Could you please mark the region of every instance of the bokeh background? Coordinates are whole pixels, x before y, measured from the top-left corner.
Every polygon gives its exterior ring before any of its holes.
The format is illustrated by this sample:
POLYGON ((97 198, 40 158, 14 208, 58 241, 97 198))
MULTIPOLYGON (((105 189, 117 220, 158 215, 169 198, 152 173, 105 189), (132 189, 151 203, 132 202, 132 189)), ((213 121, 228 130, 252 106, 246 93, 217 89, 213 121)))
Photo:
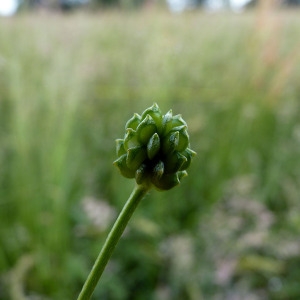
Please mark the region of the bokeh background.
POLYGON ((259 299, 300 300, 300 78, 300 10, 268 2, 260 2, 238 14, 225 8, 215 12, 201 7, 172 13, 166 4, 149 2, 128 8, 121 5, 111 7, 91 4, 62 11, 59 5, 28 7, 24 1, 21 9, 13 16, 0 20, 0 300, 47 300, 76 299, 111 226, 134 186, 134 181, 123 178, 112 164, 115 158, 115 139, 123 136, 125 123, 135 112, 140 113, 156 101, 165 114, 171 107, 174 114, 181 113, 188 124, 192 149, 198 153, 181 185, 168 192, 152 191, 137 209, 96 290, 93 299, 110 300, 254 300, 259 299))

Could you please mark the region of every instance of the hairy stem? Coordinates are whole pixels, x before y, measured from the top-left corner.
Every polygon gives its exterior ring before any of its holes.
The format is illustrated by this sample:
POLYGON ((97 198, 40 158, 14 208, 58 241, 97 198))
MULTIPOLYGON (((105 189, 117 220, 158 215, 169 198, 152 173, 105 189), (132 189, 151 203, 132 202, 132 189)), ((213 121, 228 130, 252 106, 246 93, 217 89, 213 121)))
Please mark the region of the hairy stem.
POLYGON ((141 201, 146 194, 150 188, 138 184, 135 188, 124 206, 113 226, 105 242, 101 251, 98 256, 90 273, 77 299, 78 300, 89 300, 92 295, 97 284, 111 256, 113 251, 124 231, 128 222, 140 201, 141 201))

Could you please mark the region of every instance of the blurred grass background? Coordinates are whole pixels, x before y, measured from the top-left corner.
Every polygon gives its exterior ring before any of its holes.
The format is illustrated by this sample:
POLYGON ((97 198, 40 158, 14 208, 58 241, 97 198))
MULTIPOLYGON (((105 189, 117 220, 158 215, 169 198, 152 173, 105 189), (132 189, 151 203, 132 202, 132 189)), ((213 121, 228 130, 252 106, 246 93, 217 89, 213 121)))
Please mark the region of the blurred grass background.
POLYGON ((269 12, 257 11, 240 14, 205 14, 200 11, 177 15, 151 10, 125 13, 115 11, 92 14, 77 13, 65 16, 58 14, 21 15, 8 19, 0 19, 0 288, 0 299, 24 300, 33 299, 75 299, 100 249, 113 221, 131 192, 134 182, 121 177, 112 165, 115 155, 115 139, 123 136, 125 123, 134 112, 139 113, 156 101, 164 113, 172 107, 174 114, 181 113, 188 124, 192 147, 198 154, 181 186, 167 193, 153 192, 141 203, 115 252, 92 299, 176 300, 185 299, 300 299, 300 200, 300 65, 299 12, 269 12))

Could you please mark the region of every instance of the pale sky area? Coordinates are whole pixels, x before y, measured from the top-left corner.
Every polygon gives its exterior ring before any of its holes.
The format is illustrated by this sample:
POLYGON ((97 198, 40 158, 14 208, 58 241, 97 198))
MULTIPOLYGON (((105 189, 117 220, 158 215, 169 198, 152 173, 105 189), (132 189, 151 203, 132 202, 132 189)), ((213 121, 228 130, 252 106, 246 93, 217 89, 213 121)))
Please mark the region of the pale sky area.
MULTIPOLYGON (((0 0, 0 15, 5 16, 11 16, 17 11, 19 0, 0 0)), ((181 11, 185 8, 186 2, 181 0, 167 0, 171 10, 176 11, 181 11)), ((217 10, 223 8, 224 4, 223 0, 211 0, 207 1, 207 7, 213 10, 217 10)), ((231 6, 233 10, 239 10, 250 0, 230 0, 231 6)))
POLYGON ((0 0, 0 15, 7 16, 13 15, 16 11, 18 6, 18 1, 16 0, 0 0))

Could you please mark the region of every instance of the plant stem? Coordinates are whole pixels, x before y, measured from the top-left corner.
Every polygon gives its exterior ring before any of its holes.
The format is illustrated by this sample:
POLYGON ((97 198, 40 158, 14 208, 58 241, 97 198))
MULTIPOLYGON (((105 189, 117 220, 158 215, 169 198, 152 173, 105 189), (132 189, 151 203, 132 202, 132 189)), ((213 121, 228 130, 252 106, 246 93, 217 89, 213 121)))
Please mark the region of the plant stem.
POLYGON ((119 215, 106 239, 102 249, 98 256, 90 273, 77 299, 78 300, 89 300, 92 295, 97 284, 111 256, 113 251, 124 231, 128 222, 140 201, 141 201, 146 194, 148 192, 149 188, 142 185, 137 185, 134 189, 119 215))

